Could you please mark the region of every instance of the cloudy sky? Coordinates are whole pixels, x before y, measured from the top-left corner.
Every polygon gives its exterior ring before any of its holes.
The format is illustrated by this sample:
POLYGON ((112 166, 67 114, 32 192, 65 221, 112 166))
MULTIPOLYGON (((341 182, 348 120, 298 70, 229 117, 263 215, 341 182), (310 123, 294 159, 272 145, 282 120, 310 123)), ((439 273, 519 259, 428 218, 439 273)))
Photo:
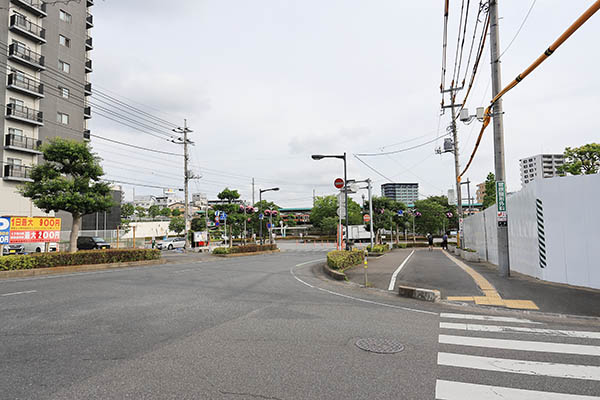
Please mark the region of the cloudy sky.
MULTIPOLYGON (((387 177, 397 182, 419 182, 421 196, 446 194, 455 181, 452 154, 437 155, 433 152, 444 140, 394 155, 362 158, 382 175, 377 174, 358 161, 352 154, 398 150, 428 142, 445 133, 450 113, 440 116, 440 83, 443 16, 443 1, 351 0, 183 0, 171 3, 160 0, 95 1, 93 34, 94 86, 152 115, 180 125, 186 117, 192 132, 191 160, 194 172, 203 177, 190 185, 193 192, 205 192, 212 198, 226 186, 240 190, 245 199, 251 199, 251 180, 254 176, 257 188, 281 187, 267 196, 282 206, 310 206, 314 189, 318 196, 335 192, 332 181, 343 173, 340 160, 311 161, 311 153, 347 153, 349 178, 373 178, 377 194, 387 177)), ((594 16, 545 63, 504 98, 507 181, 509 191, 520 190, 518 159, 543 152, 562 153, 565 147, 598 141, 600 130, 595 119, 599 91, 597 39, 600 35, 600 15, 594 16)), ((502 57, 503 84, 508 84, 575 20, 594 1, 588 0, 538 0, 517 38, 502 57)), ((145 152, 95 139, 92 146, 104 160, 105 171, 110 179, 167 187, 182 187, 182 158, 145 152)), ((96 116, 91 120, 92 133, 163 151, 180 152, 182 147, 96 116)), ((502 50, 512 41, 533 0, 512 0, 500 2, 500 41, 502 50)), ((493 169, 492 130, 490 126, 467 177, 477 184, 493 169)), ((471 110, 489 103, 491 97, 489 55, 487 47, 468 106, 471 110)), ((448 76, 452 75, 461 2, 451 0, 448 60, 448 76)), ((459 124, 460 159, 464 167, 480 126, 476 121, 470 125, 459 124)), ((138 186, 135 194, 160 194, 160 189, 138 186)), ((474 18, 470 19, 464 54, 470 45, 474 18)), ((124 185, 127 200, 132 196, 132 185, 124 185)), ((475 15, 479 1, 472 0, 470 13, 475 15)))

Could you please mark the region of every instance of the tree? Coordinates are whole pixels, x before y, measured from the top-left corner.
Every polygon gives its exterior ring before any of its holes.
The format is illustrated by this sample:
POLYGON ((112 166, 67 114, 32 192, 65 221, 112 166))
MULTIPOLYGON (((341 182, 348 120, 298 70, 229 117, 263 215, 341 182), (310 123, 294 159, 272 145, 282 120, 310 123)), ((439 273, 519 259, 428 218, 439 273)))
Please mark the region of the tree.
MULTIPOLYGON (((407 208, 405 204, 386 197, 373 196, 372 200, 373 202, 373 214, 371 217, 373 222, 374 234, 378 235, 381 230, 391 230, 395 227, 405 227, 407 220, 407 208), (404 211, 402 216, 397 215, 399 210, 404 211)), ((370 223, 365 223, 366 230, 369 231, 370 227, 370 223)), ((365 210, 369 210, 368 200, 365 206, 365 210)))
MULTIPOLYGON (((324 221, 327 218, 331 218, 339 222, 339 218, 337 214, 338 204, 337 197, 333 195, 328 195, 330 196, 317 197, 311 212, 310 220, 313 225, 318 228, 324 233, 335 234, 336 230, 334 229, 331 233, 331 220, 324 221)), ((355 225, 362 224, 362 218, 360 205, 348 197, 348 203, 349 225, 355 225)), ((346 220, 342 217, 342 221, 346 220)))
POLYGON ((157 205, 151 205, 148 210, 148 214, 150 217, 154 219, 155 218, 159 215, 160 215, 161 208, 157 205))
POLYGON ((218 194, 217 197, 221 200, 227 200, 228 203, 232 203, 235 200, 239 199, 240 195, 237 190, 230 190, 230 189, 226 187, 223 191, 218 194))
POLYGON ((417 232, 424 234, 430 233, 435 234, 439 233, 443 229, 446 217, 445 212, 445 208, 436 201, 429 199, 417 200, 414 204, 416 209, 421 215, 415 218, 415 228, 417 232))
POLYGON ((427 199, 437 203, 443 207, 445 211, 444 210, 444 214, 448 220, 443 225, 447 230, 452 229, 458 229, 458 219, 457 206, 449 204, 447 196, 431 196, 427 199), (448 213, 450 213, 452 217, 448 217, 448 213))
POLYGON ((134 206, 130 203, 126 203, 121 206, 121 217, 125 218, 129 218, 134 214, 135 210, 134 206))
POLYGON ((141 218, 145 217, 146 215, 146 210, 145 208, 141 206, 137 206, 136 208, 135 206, 135 211, 138 217, 141 218))
POLYGON ((495 175, 490 172, 487 177, 485 183, 485 192, 483 202, 483 207, 484 209, 496 203, 496 190, 495 175))
POLYGON ((570 175, 595 174, 600 171, 600 144, 596 143, 591 143, 575 148, 566 147, 564 154, 564 164, 557 167, 557 172, 561 175, 572 174, 570 175))
POLYGON ((171 211, 171 215, 174 217, 177 217, 181 215, 182 214, 180 210, 178 209, 174 209, 171 211))
POLYGON ((206 221, 204 217, 196 217, 198 218, 193 218, 191 221, 191 230, 194 231, 201 231, 205 229, 206 229, 206 221))
POLYGON ((185 230, 185 222, 184 218, 180 216, 176 216, 171 219, 169 223, 169 230, 171 230, 179 234, 185 230))
POLYGON ((45 162, 34 167, 31 174, 32 182, 28 182, 20 188, 20 192, 23 196, 31 199, 36 206, 46 212, 62 210, 71 213, 73 222, 70 238, 70 251, 74 253, 77 249, 77 238, 80 230, 82 216, 95 212, 108 211, 113 205, 109 184, 100 181, 103 171, 95 154, 91 152, 87 143, 59 138, 54 138, 48 143, 42 145, 41 149, 45 162))
POLYGON ((167 207, 163 207, 160 211, 160 215, 162 216, 169 217, 171 216, 171 210, 167 207))

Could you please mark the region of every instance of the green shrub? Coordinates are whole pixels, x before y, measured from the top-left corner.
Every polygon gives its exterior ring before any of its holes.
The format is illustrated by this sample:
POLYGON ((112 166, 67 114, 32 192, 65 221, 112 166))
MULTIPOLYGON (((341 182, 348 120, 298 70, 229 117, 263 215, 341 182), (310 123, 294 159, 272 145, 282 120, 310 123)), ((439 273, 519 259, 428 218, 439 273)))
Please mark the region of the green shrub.
POLYGON ((393 248, 400 248, 402 249, 407 248, 407 243, 395 243, 393 246, 393 248))
POLYGON ((231 254, 232 253, 247 253, 265 251, 270 251, 275 250, 277 249, 277 245, 273 244, 257 245, 259 244, 249 244, 247 245, 239 246, 235 246, 230 249, 231 254))
POLYGON ((153 249, 108 249, 106 250, 101 250, 79 251, 75 253, 60 252, 44 253, 38 253, 27 255, 16 255, 0 257, 0 270, 12 270, 45 268, 65 266, 112 263, 159 259, 161 255, 159 250, 153 249))
POLYGON ((213 252, 211 253, 219 255, 222 254, 229 254, 230 252, 228 247, 220 247, 213 249, 213 252))
POLYGON ((367 251, 370 252, 379 253, 383 253, 389 250, 389 246, 386 244, 375 244, 372 249, 371 246, 367 246, 367 251))
POLYGON ((332 251, 327 254, 327 265, 332 269, 339 270, 343 270, 358 264, 362 263, 364 260, 364 252, 358 249, 354 249, 350 251, 342 250, 338 250, 332 251))
POLYGON ((476 250, 468 248, 463 248, 465 249, 461 249, 464 251, 474 253, 476 252, 476 250))

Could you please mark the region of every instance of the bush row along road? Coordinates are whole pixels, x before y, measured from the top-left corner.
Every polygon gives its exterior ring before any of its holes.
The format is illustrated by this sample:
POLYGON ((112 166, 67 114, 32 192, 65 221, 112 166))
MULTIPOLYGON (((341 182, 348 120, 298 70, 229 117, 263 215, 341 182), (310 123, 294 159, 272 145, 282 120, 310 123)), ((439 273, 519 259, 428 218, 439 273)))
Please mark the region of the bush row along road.
POLYGON ((0 281, 0 355, 0 398, 73 399, 200 399, 306 399, 313 398, 376 399, 553 398, 533 391, 580 394, 577 399, 597 399, 600 392, 600 327, 596 322, 546 318, 527 321, 525 316, 482 318, 475 309, 462 309, 404 299, 347 283, 331 282, 316 274, 315 260, 324 260, 325 253, 317 248, 310 251, 289 251, 271 255, 215 260, 206 256, 201 263, 186 257, 164 265, 68 275, 0 281), (377 354, 359 349, 354 343, 367 337, 399 341, 405 349, 397 354, 377 354))

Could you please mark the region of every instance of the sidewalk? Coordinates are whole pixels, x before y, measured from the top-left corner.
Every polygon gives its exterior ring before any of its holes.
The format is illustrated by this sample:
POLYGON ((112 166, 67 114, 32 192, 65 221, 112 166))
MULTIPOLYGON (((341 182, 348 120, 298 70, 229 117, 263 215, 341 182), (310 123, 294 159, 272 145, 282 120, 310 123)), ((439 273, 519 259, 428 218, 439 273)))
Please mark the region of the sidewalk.
MULTIPOLYGON (((448 301, 514 309, 524 309, 552 313, 600 317, 600 290, 580 288, 544 282, 519 274, 506 278, 499 277, 496 270, 492 264, 466 262, 441 250, 415 249, 398 249, 375 259, 369 259, 368 268, 368 279, 371 286, 388 291, 393 274, 402 264, 411 255, 397 275, 393 288, 396 292, 398 285, 440 290, 442 299, 448 301)), ((348 279, 359 284, 364 284, 363 269, 361 265, 346 272, 348 279)))

